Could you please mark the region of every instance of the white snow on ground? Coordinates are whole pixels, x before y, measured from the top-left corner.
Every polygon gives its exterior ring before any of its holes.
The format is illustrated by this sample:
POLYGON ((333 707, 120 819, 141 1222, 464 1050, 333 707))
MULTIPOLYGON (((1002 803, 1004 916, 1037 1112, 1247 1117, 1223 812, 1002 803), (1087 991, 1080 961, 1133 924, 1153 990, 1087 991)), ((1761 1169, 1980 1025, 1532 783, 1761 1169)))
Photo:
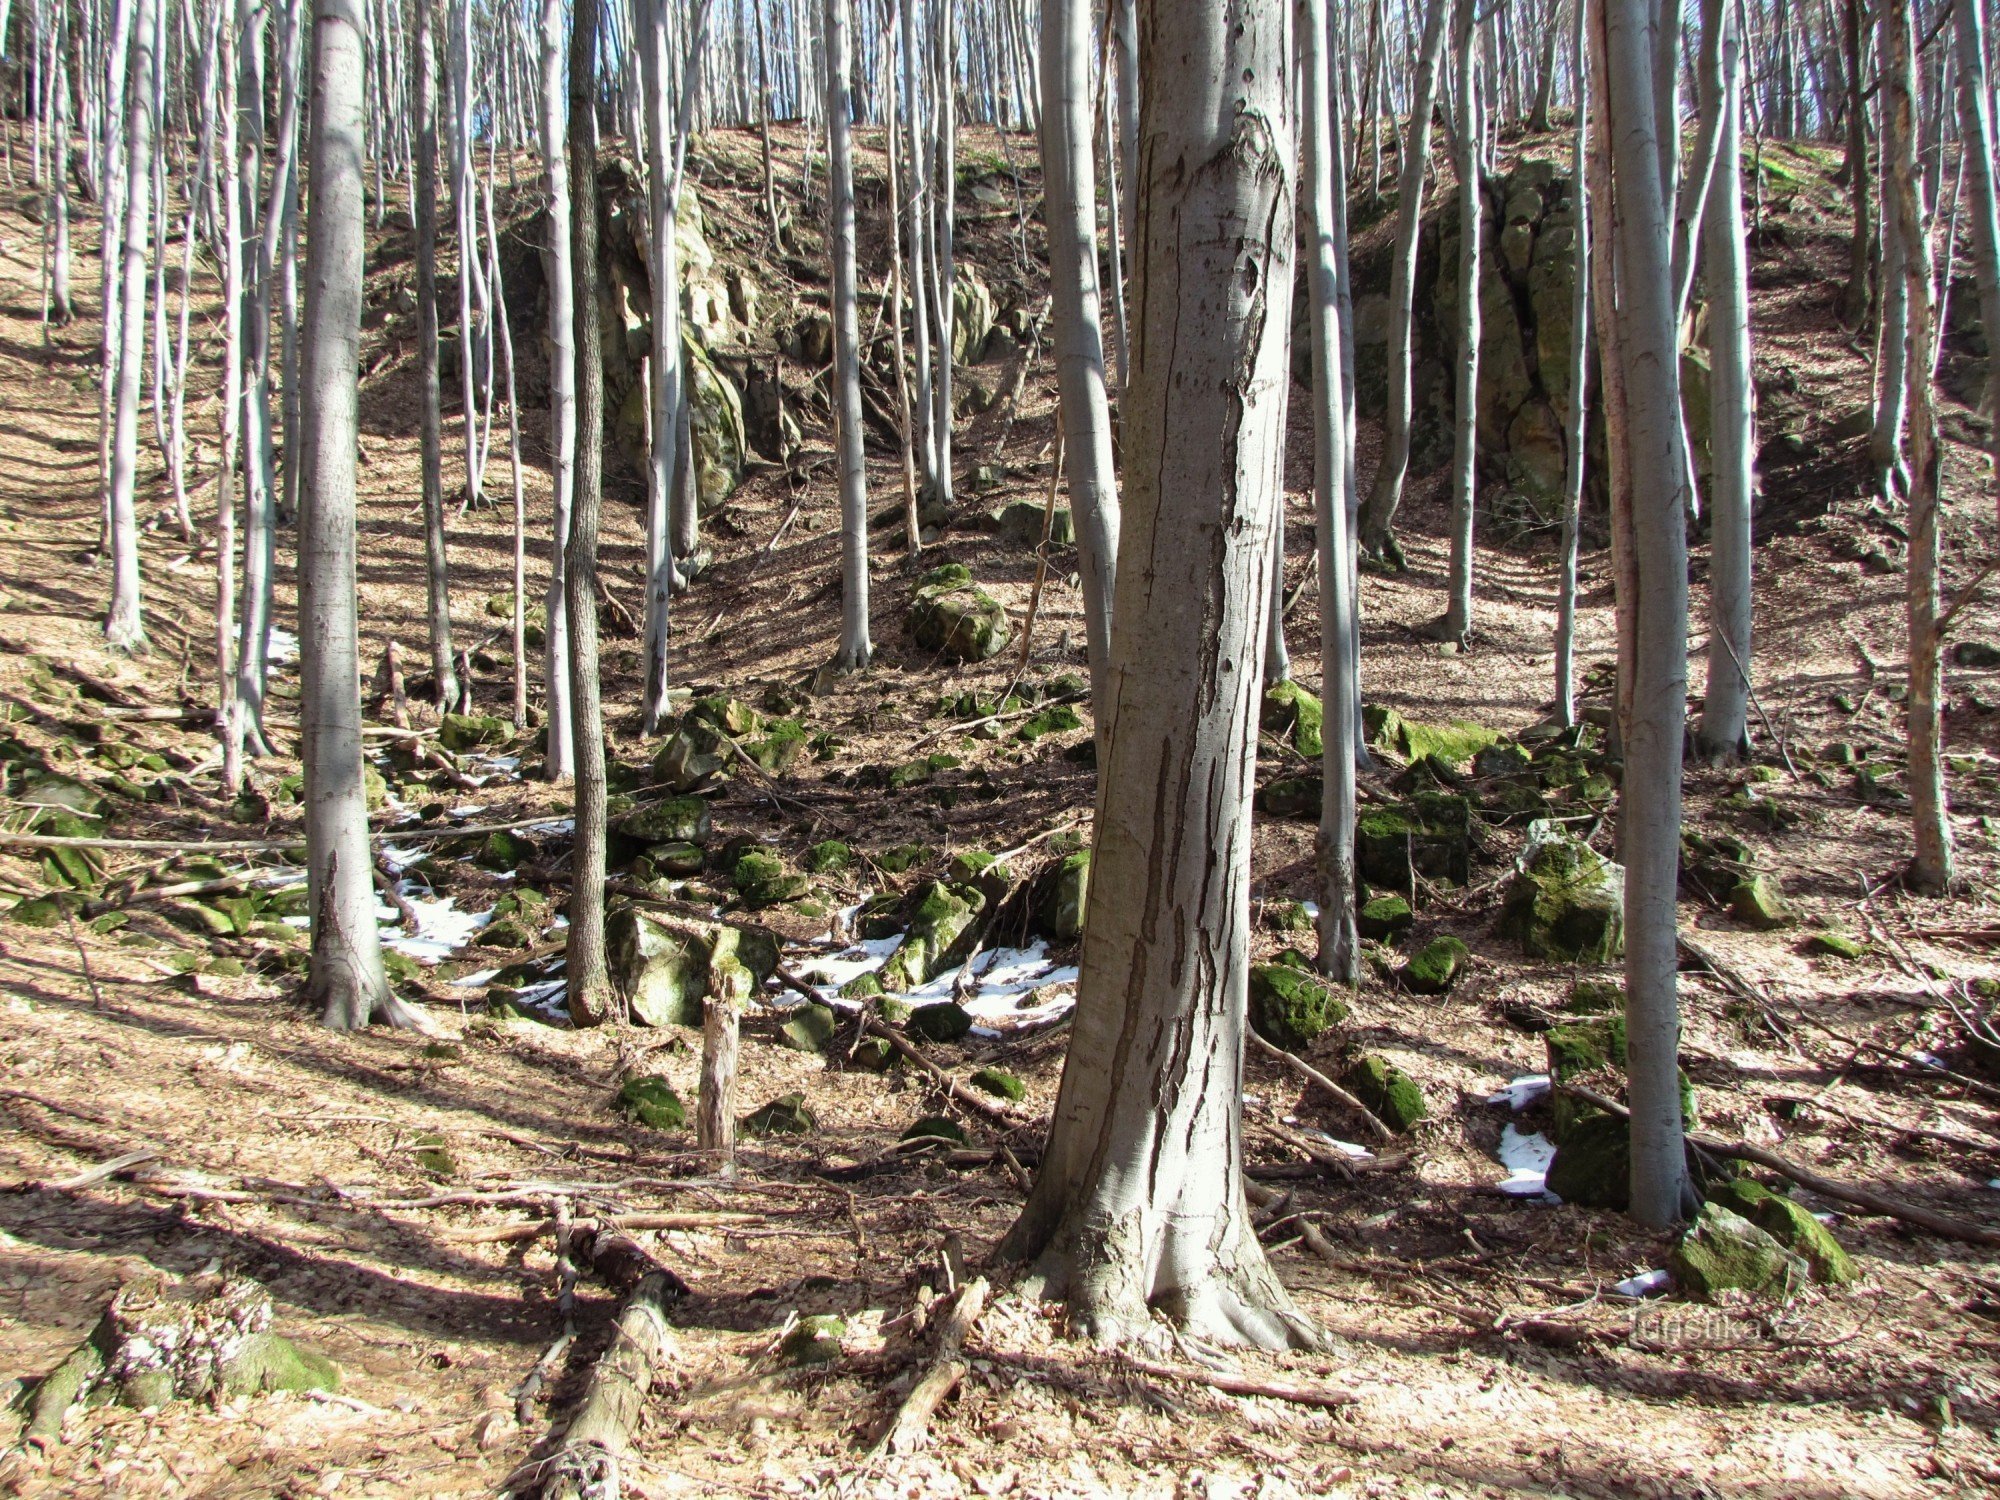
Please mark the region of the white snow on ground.
MULTIPOLYGON (((1283 1122, 1296 1128, 1299 1134, 1309 1137, 1317 1143, 1331 1147, 1343 1155, 1356 1160, 1373 1159, 1374 1152, 1358 1144, 1341 1140, 1318 1128, 1300 1125, 1297 1116, 1286 1116, 1283 1122)), ((1252 1101, 1246 1096, 1246 1104, 1252 1101)))
POLYGON ((1643 1297, 1665 1288, 1671 1280, 1670 1272, 1663 1268, 1645 1272, 1617 1283, 1610 1289, 1617 1295, 1635 1298, 1643 1297))
POLYGON ((903 942, 903 934, 885 938, 861 941, 838 953, 799 963, 795 972, 821 991, 830 1001, 835 998, 840 987, 862 974, 878 971, 903 942))
POLYGON ((299 641, 295 634, 274 625, 269 628, 267 648, 267 661, 273 665, 288 665, 299 661, 299 641))
POLYGON ((1518 1112, 1551 1092, 1551 1080, 1548 1074, 1531 1074, 1517 1077, 1501 1090, 1488 1096, 1487 1104, 1494 1105, 1506 1104, 1513 1112, 1518 1112))
MULTIPOLYGON (((1080 974, 1074 965, 1057 965, 1049 960, 1047 944, 1038 938, 1029 948, 1000 948, 979 953, 974 959, 964 1006, 974 1019, 976 1034, 995 1035, 1005 1029, 1060 1017, 1074 1005, 1073 987, 1080 974)), ((861 974, 878 971, 902 945, 903 933, 891 937, 861 941, 837 953, 796 962, 798 975, 812 984, 826 1004, 852 1010, 856 1003, 839 997, 839 988, 861 974)), ((902 998, 915 1005, 951 1000, 960 971, 956 966, 921 986, 903 992, 902 998)), ((788 1005, 794 1002, 773 995, 773 1004, 788 1005)), ((851 920, 857 906, 844 914, 851 920)))
POLYGON ((421 848, 402 848, 385 844, 379 851, 380 857, 391 873, 398 875, 405 869, 427 857, 428 851, 421 848))
POLYGON ((412 935, 401 929, 399 913, 392 907, 378 904, 377 915, 381 922, 383 945, 433 965, 447 958, 492 920, 492 912, 472 913, 458 910, 453 897, 428 898, 404 892, 418 919, 418 931, 412 935))
POLYGON ((1546 1190, 1546 1173, 1556 1151, 1554 1144, 1538 1132, 1524 1132, 1510 1121, 1504 1128, 1498 1150, 1499 1162, 1510 1170, 1510 1176, 1499 1185, 1501 1191, 1510 1195, 1529 1197, 1539 1196, 1552 1197, 1546 1190))

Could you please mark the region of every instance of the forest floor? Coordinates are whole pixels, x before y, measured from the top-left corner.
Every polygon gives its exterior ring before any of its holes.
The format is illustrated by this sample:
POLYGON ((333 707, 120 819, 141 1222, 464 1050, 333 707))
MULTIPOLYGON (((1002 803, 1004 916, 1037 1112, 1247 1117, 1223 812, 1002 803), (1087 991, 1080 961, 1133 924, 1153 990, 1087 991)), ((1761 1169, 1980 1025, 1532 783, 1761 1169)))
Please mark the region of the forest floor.
MULTIPOLYGON (((125 877, 185 878, 167 856, 107 856, 95 906, 47 928, 0 920, 0 1376, 24 1392, 91 1330, 116 1286, 147 1264, 186 1275, 217 1264, 269 1286, 281 1330, 342 1366, 342 1395, 75 1411, 59 1445, 6 1458, 0 1493, 112 1497, 490 1494, 547 1443, 608 1337, 616 1301, 584 1278, 575 1341, 542 1392, 516 1393, 561 1330, 552 1240, 534 1227, 562 1197, 580 1214, 682 1214, 643 1239, 687 1280, 666 1387, 649 1405, 626 1482, 635 1495, 1591 1495, 1828 1497, 1968 1494, 2000 1487, 2000 1255, 1816 1198, 1862 1275, 1775 1307, 1713 1309, 1617 1296, 1616 1283, 1664 1264, 1670 1243, 1617 1214, 1501 1192, 1499 1089, 1547 1066, 1540 1034, 1577 977, 1491 930, 1519 829, 1483 828, 1473 880, 1421 904, 1414 941, 1455 933, 1473 957, 1448 997, 1418 996, 1371 972, 1348 1025, 1310 1053, 1329 1070, 1348 1047, 1384 1054, 1421 1085, 1431 1117, 1350 1175, 1297 1149, 1303 1130, 1354 1140, 1358 1122, 1260 1052, 1246 1060, 1251 1162, 1284 1175, 1269 1237, 1279 1274, 1332 1341, 1321 1354, 1221 1356, 1270 1395, 1220 1390, 1208 1350, 1176 1346, 1143 1370, 1068 1339, 1055 1310, 1004 1293, 972 1335, 969 1376, 918 1454, 869 1455, 915 1360, 909 1315, 948 1259, 983 1267, 1024 1196, 1004 1154, 898 1155, 898 1137, 919 1116, 957 1112, 976 1146, 1032 1148, 1061 1074, 1061 1029, 929 1046, 954 1072, 997 1058, 1027 1083, 1015 1132, 950 1107, 910 1069, 884 1075, 779 1045, 775 1009, 747 1023, 741 1098, 806 1097, 817 1131, 744 1142, 733 1181, 707 1175, 687 1133, 641 1128, 611 1108, 626 1075, 661 1072, 692 1100, 699 1049, 680 1031, 495 1019, 466 977, 522 957, 472 945, 402 984, 435 1034, 323 1032, 286 974, 241 940, 196 938, 143 901, 117 902, 125 877), (835 1358, 800 1368, 778 1349, 799 1316, 847 1320, 835 1358), (1273 1382, 1354 1399, 1317 1406, 1273 1382)), ((1867 401, 1868 365, 1833 318, 1845 247, 1838 207, 1822 181, 1771 210, 1756 258, 1756 347, 1766 429, 1794 432, 1801 462, 1770 475, 1757 565, 1757 768, 1688 771, 1689 821, 1751 840, 1799 913, 1794 927, 1757 933, 1691 894, 1681 921, 1737 980, 1684 974, 1685 1060, 1703 1126, 1841 1179, 2000 1227, 2000 1092, 1957 1076, 1973 1064, 1948 1001, 1995 974, 1999 683, 1993 670, 1948 669, 1951 782, 1965 895, 1922 901, 1898 888, 1903 584, 1890 517, 1870 514, 1859 440, 1841 421, 1867 401), (1831 927, 1866 940, 1859 960, 1810 954, 1805 937, 1831 927), (1882 774, 1858 779, 1831 744, 1851 744, 1882 774)), ((753 834, 795 859, 821 839, 927 851, 907 873, 823 881, 837 902, 937 873, 956 851, 1038 849, 1089 823, 1088 727, 1027 743, 953 733, 938 700, 1006 683, 1016 653, 956 669, 915 648, 904 623, 913 569, 879 532, 874 557, 875 668, 805 695, 837 632, 836 496, 810 412, 801 464, 759 466, 706 528, 716 563, 677 604, 674 681, 750 698, 781 688, 831 754, 714 791, 716 835, 753 834), (944 745, 963 763, 894 792, 856 771, 905 764, 944 745)), ((98 634, 108 577, 96 557, 97 322, 40 329, 37 225, 0 210, 0 700, 12 742, 105 792, 108 834, 162 840, 293 836, 294 668, 278 669, 261 817, 225 802, 205 726, 143 718, 134 709, 213 702, 213 556, 158 528, 143 544, 151 652, 114 657, 98 634), (104 783, 140 752, 169 769, 125 768, 142 801, 104 783)), ((1412 633, 1439 610, 1445 564, 1436 476, 1422 477, 1402 513, 1409 572, 1363 580, 1366 697, 1415 719, 1523 731, 1549 707, 1555 570, 1548 544, 1482 547, 1475 647, 1453 655, 1412 633)), ((377 320, 365 342, 360 608, 368 662, 393 638, 411 664, 425 660, 413 370, 377 320)), ((997 489, 961 500, 964 515, 1047 492, 1054 384, 1043 361, 1019 404, 960 424, 960 462, 1004 465, 997 489)), ((504 504, 453 521, 454 622, 468 644, 506 628, 485 605, 511 585, 511 516, 504 504)), ((754 134, 719 133, 695 155, 715 242, 753 258, 761 231, 754 134)), ((1977 453, 1948 448, 1947 581, 1962 584, 2000 540, 1977 453)), ((1034 582, 1033 551, 955 523, 922 562, 961 561, 1021 620, 1034 582)), ((480 824, 563 815, 564 793, 486 765, 487 785, 442 789, 448 818, 480 824)), ((1029 681, 1083 668, 1080 600, 1058 550, 1033 640, 1029 681)), ((1311 823, 1259 818, 1254 892, 1261 902, 1312 895, 1311 823)), ((636 608, 643 537, 629 478, 607 500, 603 559, 610 595, 636 608)), ((613 633, 607 654, 607 730, 614 758, 640 766, 635 641, 613 633)), ((1608 556, 1586 552, 1579 664, 1601 684, 1612 644, 1608 556)), ((1005 282, 1016 221, 1010 207, 967 218, 960 252, 1005 282)), ((548 567, 542 418, 527 417, 530 590, 548 567)), ((1298 581, 1310 550, 1309 435, 1294 419, 1290 570, 1298 581)), ((488 907, 507 877, 457 865, 448 889, 467 911, 488 907)), ((1297 677, 1318 681, 1311 595, 1290 622, 1297 677)), ((559 850, 534 832, 522 880, 560 887, 559 850)), ((15 896, 44 890, 39 862, 8 854, 0 881, 15 896)), ((214 438, 200 438, 195 514, 212 518, 214 438)), ((190 399, 190 430, 215 432, 212 368, 190 399)), ((803 290, 768 256, 770 320, 803 290)), ((2000 620, 1986 603, 1960 617, 1963 637, 1992 642, 2000 620)), ((871 454, 875 503, 900 496, 898 465, 871 454)), ((483 710, 509 699, 499 671, 477 682, 483 710)), ((280 622, 292 612, 290 553, 281 541, 280 622)), ((1371 801, 1394 796, 1388 763, 1363 780, 1371 801)), ((780 163, 797 175, 801 138, 781 133, 780 163)))

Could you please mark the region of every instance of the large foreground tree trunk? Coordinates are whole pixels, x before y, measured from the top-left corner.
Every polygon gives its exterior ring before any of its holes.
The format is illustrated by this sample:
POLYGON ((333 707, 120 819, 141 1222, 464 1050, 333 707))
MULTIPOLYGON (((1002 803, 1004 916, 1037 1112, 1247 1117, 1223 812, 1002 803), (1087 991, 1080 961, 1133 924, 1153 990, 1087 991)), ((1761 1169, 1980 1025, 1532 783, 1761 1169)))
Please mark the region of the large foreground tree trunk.
POLYGON ((1658 146, 1663 128, 1654 76, 1654 33, 1645 7, 1625 0, 1593 0, 1593 60, 1604 86, 1599 139, 1606 151, 1607 191, 1595 195, 1603 234, 1598 258, 1608 270, 1610 295, 1599 300, 1599 326, 1607 372, 1607 401, 1620 405, 1607 424, 1614 446, 1613 495, 1631 539, 1629 566, 1617 599, 1633 642, 1621 727, 1626 765, 1620 795, 1621 848, 1626 868, 1625 928, 1633 1215, 1658 1228, 1678 1222, 1688 1190, 1679 1089, 1676 906, 1686 688, 1686 476, 1673 300, 1669 203, 1658 146))
MULTIPOLYGON (((1120 516, 1108 399, 1098 267, 1090 69, 1090 8, 1085 0, 1044 0, 1041 16, 1042 123, 1041 146, 1049 250, 1053 345, 1060 399, 1065 467, 1077 535, 1093 705, 1100 757, 1105 754, 1113 704, 1109 668, 1120 516)), ((1142 169, 1135 159, 1126 168, 1135 182, 1142 169)), ((1127 226, 1136 246, 1137 222, 1127 226)))
POLYGON ((365 1026, 377 1013, 398 1026, 415 1022, 388 989, 382 964, 363 772, 356 609, 355 504, 358 431, 358 359, 363 276, 364 168, 362 137, 364 18, 357 0, 315 0, 306 285, 302 351, 300 571, 301 719, 312 943, 309 996, 322 1005, 325 1025, 341 1030, 365 1026))
POLYGON ((1271 530, 1282 490, 1283 419, 1295 226, 1291 174, 1289 14, 1280 6, 1240 11, 1156 3, 1141 11, 1143 175, 1137 197, 1134 349, 1125 425, 1131 455, 1129 564, 1120 571, 1113 650, 1116 726, 1101 782, 1095 861, 1074 1036, 1039 1177, 1002 1253, 1034 1262, 1091 1337, 1113 1343, 1141 1329, 1155 1307, 1204 1337, 1278 1347, 1314 1339, 1270 1267, 1248 1216, 1242 1173, 1241 1091, 1249 926, 1250 811, 1271 530))

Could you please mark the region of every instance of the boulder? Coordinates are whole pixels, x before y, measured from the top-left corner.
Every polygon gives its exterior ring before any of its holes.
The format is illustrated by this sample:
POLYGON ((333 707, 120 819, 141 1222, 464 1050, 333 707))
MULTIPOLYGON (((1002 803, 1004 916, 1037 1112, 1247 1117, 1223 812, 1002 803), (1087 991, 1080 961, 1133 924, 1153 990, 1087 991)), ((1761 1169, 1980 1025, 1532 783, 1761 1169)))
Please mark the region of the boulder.
POLYGON ((777 1352, 781 1361, 792 1366, 807 1366, 832 1363, 838 1359, 847 1330, 846 1320, 836 1315, 815 1314, 799 1318, 780 1343, 777 1352))
POLYGON ((606 941, 611 978, 637 1021, 649 1025, 701 1026, 704 998, 716 990, 718 979, 733 979, 732 962, 746 969, 754 988, 774 973, 778 958, 776 940, 760 929, 683 921, 642 914, 628 905, 616 906, 606 919, 606 941))
POLYGON ((437 737, 442 748, 454 754, 461 754, 507 743, 512 738, 513 728, 507 720, 496 716, 447 713, 441 719, 437 737))
POLYGON ((802 1093, 791 1093, 763 1105, 739 1121, 739 1130, 747 1137, 758 1138, 779 1135, 806 1135, 817 1129, 818 1123, 814 1114, 807 1106, 802 1093))
POLYGON ((1278 818, 1317 820, 1321 814, 1324 795, 1323 780, 1315 776, 1276 778, 1258 789, 1255 800, 1256 810, 1268 816, 1278 818))
POLYGON ((970 266, 960 266, 954 275, 952 293, 952 357, 955 364, 966 365, 976 363, 983 357, 989 335, 994 325, 995 303, 992 293, 970 266))
POLYGON ((1004 606, 974 583, 968 570, 958 564, 947 564, 923 575, 914 594, 907 618, 915 643, 952 661, 965 663, 986 660, 1005 648, 1012 635, 1004 606))
POLYGON ((1559 1144, 1545 1175, 1545 1189, 1573 1205, 1624 1211, 1630 1203, 1630 1135, 1626 1121, 1601 1112, 1593 1112, 1576 1124, 1559 1144))
POLYGON ((1380 1055, 1368 1054, 1357 1058, 1342 1074, 1340 1082, 1393 1131, 1405 1134, 1428 1115, 1427 1107, 1420 1088, 1409 1076, 1380 1055))
POLYGON ((970 1139, 963 1127, 946 1116, 934 1115, 921 1118, 901 1134, 900 1141, 935 1141, 956 1147, 964 1147, 970 1145, 970 1139))
POLYGON ((970 1013, 954 1002, 945 1001, 916 1006, 910 1012, 905 1022, 907 1029, 922 1039, 939 1043, 958 1041, 970 1031, 974 1023, 970 1013))
POLYGON ((1066 856, 1045 870, 1040 879, 1042 890, 1035 908, 1037 925, 1049 938, 1066 943, 1082 937, 1086 910, 1091 854, 1087 849, 1066 856))
POLYGON ((686 1112, 683 1102, 666 1078, 650 1075, 635 1075, 627 1078, 621 1086, 616 1100, 618 1109, 650 1128, 668 1130, 685 1128, 686 1112))
POLYGON ((1440 792, 1420 792, 1404 802, 1370 808, 1357 819, 1357 861, 1361 876, 1372 885, 1393 890, 1409 888, 1413 874, 1464 884, 1470 873, 1470 802, 1462 795, 1440 792))
POLYGON ((1058 507, 1051 517, 1043 505, 1026 499, 1011 503, 993 514, 994 530, 1003 542, 1020 547, 1034 547, 1040 544, 1047 523, 1050 543, 1059 546, 1074 545, 1075 535, 1072 514, 1068 507, 1058 507))
POLYGON ((880 970, 880 981, 885 991, 900 991, 925 984, 960 958, 962 948, 970 944, 987 903, 983 894, 974 887, 931 881, 918 888, 909 907, 902 943, 880 970))
POLYGON ((1002 1069, 990 1066, 979 1069, 972 1074, 969 1081, 971 1085, 997 1097, 1013 1102, 1018 1102, 1025 1098, 1025 1084, 1015 1075, 1002 1069))
POLYGON ((1459 939, 1448 934, 1433 939, 1409 959, 1400 972, 1401 981, 1406 988, 1418 994, 1441 995, 1449 993, 1463 972, 1470 958, 1469 948, 1459 939))
POLYGON ((1738 1214, 1713 1202, 1705 1202, 1667 1261, 1677 1286, 1687 1296, 1705 1302, 1717 1302, 1728 1292, 1786 1295, 1808 1278, 1807 1263, 1784 1248, 1773 1236, 1738 1214))
POLYGON ((622 835, 650 845, 669 844, 703 845, 711 835, 712 827, 709 805, 703 798, 691 796, 675 796, 639 806, 619 820, 617 831, 622 835))
POLYGON ((1267 733, 1289 736, 1295 749, 1309 761, 1319 761, 1323 752, 1323 711, 1320 699, 1290 679, 1265 685, 1260 708, 1260 726, 1267 733))
POLYGON ((1360 936, 1377 941, 1394 941, 1410 929, 1414 921, 1414 914, 1408 902, 1401 896, 1386 894, 1373 897, 1361 905, 1358 914, 1358 928, 1360 936))
POLYGON ((837 1033, 838 1019, 832 1008, 818 1002, 807 1002, 793 1009, 788 1019, 779 1028, 781 1044, 794 1050, 817 1053, 823 1052, 837 1033))
POLYGON ((1787 1196, 1773 1192, 1752 1180, 1737 1178, 1720 1183, 1707 1193, 1708 1200, 1750 1221, 1807 1263, 1815 1280, 1825 1284, 1849 1284, 1859 1275, 1850 1256, 1828 1229, 1811 1212, 1787 1196))
POLYGON ((1608 963, 1623 955, 1624 873, 1622 867, 1601 855, 1552 820, 1538 820, 1530 824, 1528 838, 1504 897, 1499 931, 1519 939, 1530 956, 1575 963, 1608 963))
POLYGON ((787 870, 781 858, 774 854, 759 850, 743 853, 735 863, 731 876, 733 885, 744 906, 759 909, 802 897, 810 891, 810 879, 805 875, 787 870))
POLYGON ((741 398, 735 385, 719 370, 691 333, 684 339, 686 383, 696 499, 699 512, 705 516, 720 507, 741 482, 749 445, 741 398))
POLYGON ((1756 930, 1769 931, 1792 925, 1796 920, 1796 913, 1783 896, 1775 877, 1762 873, 1757 873, 1734 885, 1729 896, 1729 911, 1736 920, 1756 930))
POLYGON ((1287 1051, 1301 1051, 1331 1027, 1347 1020, 1348 1006, 1318 976, 1286 963, 1253 966, 1250 972, 1248 1016, 1253 1030, 1268 1042, 1287 1051))

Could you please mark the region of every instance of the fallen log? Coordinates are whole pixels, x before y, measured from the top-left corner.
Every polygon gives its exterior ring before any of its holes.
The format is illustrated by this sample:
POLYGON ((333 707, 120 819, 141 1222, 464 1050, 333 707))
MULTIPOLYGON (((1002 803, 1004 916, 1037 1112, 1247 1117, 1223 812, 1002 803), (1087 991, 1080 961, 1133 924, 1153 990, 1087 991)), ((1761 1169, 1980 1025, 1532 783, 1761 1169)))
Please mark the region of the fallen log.
MULTIPOLYGON (((1719 1158, 1751 1162, 1772 1171, 1824 1197, 1854 1205, 1870 1213, 1897 1219, 1943 1237, 2000 1248, 2000 1230, 1989 1229, 1871 1189, 1819 1174, 1780 1155, 1744 1141, 1734 1141, 1703 1131, 1686 1132, 1689 1146, 1719 1158)), ((1616 1116, 1630 1119, 1626 1107, 1604 1095, 1576 1084, 1559 1085, 1565 1093, 1616 1116)))
POLYGON ((983 1312, 989 1292, 989 1284, 983 1276, 962 1286, 939 1329, 934 1351, 923 1372, 905 1398, 870 1457, 908 1454, 921 1448, 927 1443, 929 1423, 938 1408, 959 1385, 968 1368, 962 1356, 963 1346, 983 1312))
POLYGON ((593 1272, 626 1295, 610 1345, 594 1364, 579 1405, 556 1450, 537 1467, 542 1500, 610 1500, 620 1494, 620 1467, 658 1370, 674 1349, 668 1309, 687 1294, 684 1282, 626 1235, 593 1235, 587 1251, 593 1272))

